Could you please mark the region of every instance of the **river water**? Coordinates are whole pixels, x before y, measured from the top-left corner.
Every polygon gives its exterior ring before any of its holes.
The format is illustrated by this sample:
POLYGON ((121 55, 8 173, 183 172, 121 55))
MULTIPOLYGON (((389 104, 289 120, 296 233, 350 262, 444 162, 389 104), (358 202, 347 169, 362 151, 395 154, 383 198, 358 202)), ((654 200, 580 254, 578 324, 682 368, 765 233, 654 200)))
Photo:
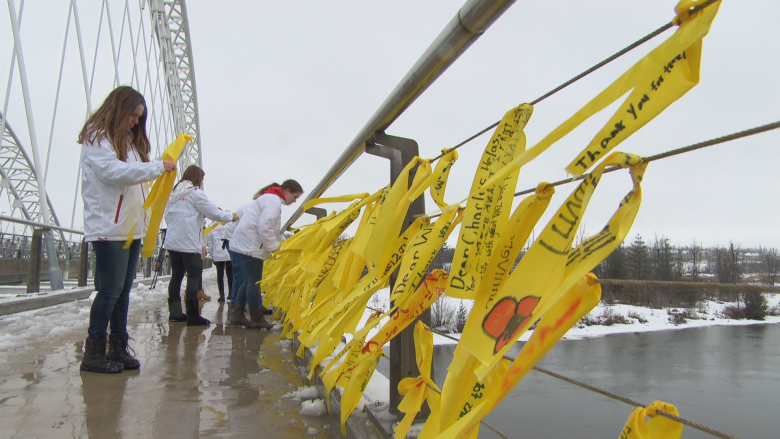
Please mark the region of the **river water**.
MULTIPOLYGON (((562 340, 538 363, 541 367, 646 404, 659 400, 673 404, 678 408, 681 416, 741 438, 780 438, 780 324, 742 326, 718 326, 629 334, 619 334, 583 340, 562 340)), ((632 409, 629 405, 533 370, 485 420, 511 438, 617 438, 632 409)), ((434 354, 435 381, 441 386, 456 345, 438 345, 434 354)), ((687 426, 682 437, 687 439, 715 437, 687 426)), ((499 437, 483 427, 479 437, 488 438, 499 437)), ((523 345, 519 343, 509 356, 514 357, 523 345)))

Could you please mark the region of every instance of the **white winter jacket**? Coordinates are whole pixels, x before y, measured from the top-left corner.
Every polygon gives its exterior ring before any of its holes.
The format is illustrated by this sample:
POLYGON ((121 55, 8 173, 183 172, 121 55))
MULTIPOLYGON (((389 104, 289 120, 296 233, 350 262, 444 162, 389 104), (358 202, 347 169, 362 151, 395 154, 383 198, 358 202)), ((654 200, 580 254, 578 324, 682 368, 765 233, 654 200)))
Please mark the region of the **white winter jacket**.
POLYGON ((282 199, 277 195, 269 193, 260 196, 248 205, 234 231, 230 241, 230 249, 235 252, 264 260, 268 259, 274 251, 278 250, 282 236, 278 233, 281 227, 281 212, 283 204, 282 199))
MULTIPOLYGON (((223 247, 227 225, 218 224, 206 237, 207 245, 213 261, 218 262, 230 261, 230 256, 227 250, 223 247)), ((228 223, 229 225, 234 223, 228 223)))
POLYGON ((148 192, 142 183, 152 180, 162 175, 165 171, 162 160, 153 160, 149 162, 142 162, 138 153, 132 143, 128 142, 126 162, 119 161, 110 140, 104 139, 99 142, 85 142, 82 146, 80 159, 82 174, 81 180, 84 209, 84 225, 85 241, 90 242, 99 240, 116 241, 125 241, 132 231, 133 239, 139 239, 144 237, 148 223, 148 212, 144 212, 142 208, 148 192))
POLYGON ((165 249, 186 253, 200 253, 204 243, 203 236, 204 216, 213 221, 223 222, 232 220, 232 213, 220 210, 214 203, 209 200, 203 190, 193 187, 191 182, 183 180, 171 194, 166 209, 164 217, 168 227, 163 245, 165 249))

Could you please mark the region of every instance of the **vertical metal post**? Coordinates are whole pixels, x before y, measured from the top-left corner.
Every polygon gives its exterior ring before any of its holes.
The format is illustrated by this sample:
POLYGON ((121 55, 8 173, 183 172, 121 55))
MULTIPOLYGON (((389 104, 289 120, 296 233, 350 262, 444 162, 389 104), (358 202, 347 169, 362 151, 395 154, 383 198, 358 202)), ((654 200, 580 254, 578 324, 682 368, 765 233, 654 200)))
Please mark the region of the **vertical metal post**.
POLYGON ((146 258, 142 258, 143 273, 143 277, 147 278, 151 277, 152 273, 152 260, 151 256, 146 258))
POLYGON ((83 287, 87 285, 88 274, 89 252, 89 243, 84 240, 82 240, 80 251, 79 263, 78 278, 78 286, 83 287))
POLYGON ((313 207, 309 209, 304 212, 315 216, 318 220, 322 218, 327 216, 327 210, 323 208, 313 207))
MULTIPOLYGON (((19 28, 15 6, 13 0, 8 0, 8 5, 14 40, 14 49, 16 53, 26 112, 32 152, 34 161, 36 178, 38 182, 40 212, 41 222, 46 225, 50 225, 48 199, 45 189, 45 178, 39 158, 37 136, 34 121, 29 88, 28 84, 19 28)), ((46 230, 44 237, 49 265, 49 277, 52 290, 58 290, 63 289, 62 275, 58 264, 58 260, 54 245, 52 230, 46 230)))
POLYGON ((40 229, 34 229, 30 246, 30 255, 28 268, 27 287, 27 293, 36 293, 40 291, 40 276, 41 254, 41 243, 44 230, 40 229))
MULTIPOLYGON (((90 93, 91 88, 87 76, 87 70, 83 42, 77 5, 76 0, 71 0, 71 7, 73 11, 74 21, 77 35, 77 39, 82 70, 82 76, 85 93, 87 112, 87 117, 91 116, 92 112, 92 107, 90 93)), ((79 187, 81 170, 81 166, 78 166, 77 171, 76 181, 70 228, 73 228, 75 217, 75 213, 79 191, 79 187)), ((84 285, 79 284, 79 286, 86 286, 86 276, 84 285)), ((72 235, 68 235, 70 240, 72 235)), ((101 15, 101 24, 102 22, 102 13, 101 15)), ((98 41, 99 39, 99 31, 98 33, 98 41)))
MULTIPOLYGON (((397 412, 397 408, 402 398, 398 391, 398 383, 405 377, 417 377, 420 373, 417 367, 413 339, 414 324, 412 324, 391 341, 390 350, 390 403, 391 409, 397 412)), ((391 182, 395 182, 403 169, 414 157, 418 156, 419 150, 415 140, 387 135, 378 131, 366 145, 365 152, 369 154, 390 159, 391 182)), ((424 199, 422 196, 413 201, 407 212, 401 232, 405 230, 414 221, 417 216, 425 213, 424 199)), ((420 316, 419 320, 430 326, 430 309, 420 316)), ((397 271, 390 276, 390 290, 394 286, 397 275, 397 271)), ((425 404, 419 416, 426 417, 430 412, 425 404)), ((408 180, 411 184, 412 177, 408 180)))

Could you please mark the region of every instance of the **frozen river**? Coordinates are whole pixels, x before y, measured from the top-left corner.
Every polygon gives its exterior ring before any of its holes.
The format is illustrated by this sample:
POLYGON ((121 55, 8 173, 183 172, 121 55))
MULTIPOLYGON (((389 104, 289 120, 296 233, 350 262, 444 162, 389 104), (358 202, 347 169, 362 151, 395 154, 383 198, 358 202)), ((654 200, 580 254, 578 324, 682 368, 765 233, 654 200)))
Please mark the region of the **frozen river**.
MULTIPOLYGON (((659 400, 673 404, 678 408, 681 416, 742 438, 780 438, 780 419, 777 414, 777 399, 780 394, 780 324, 742 326, 715 326, 641 333, 618 334, 580 340, 564 340, 558 343, 538 365, 541 367, 646 404, 659 400)), ((533 370, 485 420, 510 437, 554 438, 559 437, 608 438, 618 436, 632 409, 629 405, 540 373, 533 370)), ((436 345, 435 350, 435 381, 441 386, 456 345, 436 345)), ((709 438, 713 436, 685 426, 683 438, 709 438)), ((485 428, 481 428, 480 437, 498 437, 485 428)), ((511 356, 516 355, 522 344, 518 344, 511 356)), ((379 371, 387 373, 386 361, 379 371)))

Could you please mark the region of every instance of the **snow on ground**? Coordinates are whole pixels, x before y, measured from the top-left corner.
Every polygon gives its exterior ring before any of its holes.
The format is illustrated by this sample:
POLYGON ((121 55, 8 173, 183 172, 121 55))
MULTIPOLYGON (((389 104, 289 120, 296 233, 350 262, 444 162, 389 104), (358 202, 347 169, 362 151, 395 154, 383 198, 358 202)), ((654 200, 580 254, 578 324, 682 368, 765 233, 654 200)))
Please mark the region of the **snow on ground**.
POLYGON ((317 399, 312 401, 303 401, 301 404, 301 409, 300 414, 308 416, 321 417, 327 415, 327 410, 325 405, 322 399, 317 399))
MULTIPOLYGON (((564 339, 571 340, 603 336, 612 334, 682 329, 706 326, 767 324, 780 323, 780 316, 768 316, 762 321, 744 319, 740 320, 730 319, 724 315, 724 307, 735 304, 707 300, 693 310, 681 308, 659 309, 630 305, 608 305, 601 303, 582 320, 565 334, 564 339), (611 316, 623 316, 628 323, 622 324, 601 325, 597 324, 587 325, 584 321, 598 322, 607 320, 611 316), (685 323, 676 324, 672 315, 685 312, 685 323)), ((386 310, 388 306, 389 289, 385 289, 377 292, 369 302, 368 307, 386 310)), ((774 295, 766 294, 769 309, 780 308, 780 294, 774 295)), ((458 341, 434 333, 434 344, 454 344, 458 341)), ((390 319, 386 318, 369 333, 368 340, 377 333, 379 328, 390 319)), ((367 308, 358 327, 363 326, 373 311, 367 308)), ((521 336, 520 341, 527 341, 534 331, 530 330, 521 336)), ((460 339, 460 333, 450 333, 449 337, 460 339)), ((347 341, 351 340, 351 335, 346 334, 347 341)), ((442 296, 446 300, 458 300, 442 296)), ((439 332, 450 332, 445 329, 439 332)))
MULTIPOLYGON (((707 300, 694 310, 687 310, 682 308, 658 309, 628 305, 611 305, 599 304, 587 317, 594 319, 603 319, 611 314, 619 314, 625 317, 629 324, 613 324, 609 326, 597 325, 586 326, 582 321, 566 333, 565 339, 580 339, 621 333, 636 332, 645 332, 680 329, 708 326, 743 325, 766 324, 780 323, 780 316, 766 316, 764 321, 742 319, 738 320, 728 318, 723 313, 726 306, 734 304, 707 300), (685 323, 675 324, 673 315, 685 312, 685 323)), ((780 306, 780 295, 767 295, 770 309, 780 306)), ((521 340, 527 340, 530 334, 526 334, 521 340)))
MULTIPOLYGON (((43 338, 68 337, 86 338, 91 305, 96 293, 94 291, 89 298, 53 306, 8 315, 0 316, 0 364, 7 361, 8 353, 18 349, 26 350, 32 341, 43 338)), ((167 309, 167 291, 168 281, 158 281, 155 289, 150 289, 151 279, 139 279, 137 286, 130 291, 130 318, 144 318, 143 312, 149 310, 167 309)), ((203 271, 204 284, 211 285, 216 283, 216 268, 212 267, 203 271)))
MULTIPOLYGON (((44 338, 73 337, 86 338, 89 320, 90 308, 96 293, 94 291, 88 299, 79 300, 54 306, 7 315, 0 317, 0 363, 7 362, 8 353, 17 350, 26 350, 36 340, 44 338)), ((132 289, 130 293, 130 299, 131 315, 135 308, 159 307, 167 302, 167 282, 158 282, 155 290, 149 288, 150 280, 141 280, 136 288, 132 289)))
POLYGON ((289 398, 295 401, 313 400, 318 398, 318 392, 316 386, 311 386, 307 387, 300 387, 296 390, 288 393, 282 396, 284 398, 289 398))

